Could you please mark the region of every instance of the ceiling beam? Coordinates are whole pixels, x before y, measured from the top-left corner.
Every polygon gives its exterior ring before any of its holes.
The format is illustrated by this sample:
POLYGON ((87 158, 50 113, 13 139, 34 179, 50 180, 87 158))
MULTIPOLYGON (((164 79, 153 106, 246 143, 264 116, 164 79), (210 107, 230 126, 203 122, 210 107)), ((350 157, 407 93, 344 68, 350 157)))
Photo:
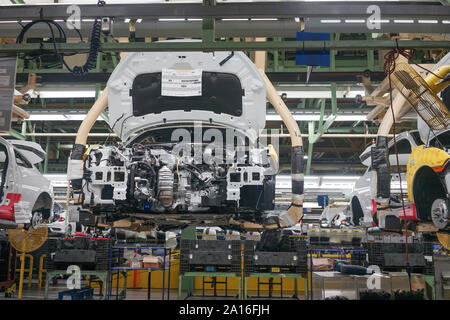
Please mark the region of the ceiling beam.
MULTIPOLYGON (((397 40, 331 40, 329 41, 296 41, 236 42, 228 41, 204 42, 198 41, 186 42, 182 41, 172 42, 154 42, 150 43, 142 42, 120 43, 102 43, 99 50, 103 52, 152 52, 200 51, 204 52, 213 51, 250 51, 273 50, 306 50, 311 51, 334 50, 377 50, 401 48, 428 49, 450 49, 450 41, 397 40)), ((27 53, 45 50, 51 51, 55 50, 52 43, 34 43, 32 44, 0 44, 0 53, 7 53, 12 54, 23 53, 27 53)), ((90 43, 60 43, 55 45, 60 53, 84 53, 89 52, 90 47, 90 43)))
MULTIPOLYGON (((95 4, 79 4, 82 18, 108 17, 136 19, 141 18, 157 19, 162 18, 293 18, 297 17, 306 18, 316 17, 321 18, 366 18, 372 14, 367 12, 368 7, 374 3, 367 2, 308 2, 298 1, 280 2, 275 2, 218 3, 214 5, 205 5, 201 3, 150 3, 146 4, 132 3, 126 5, 120 4, 108 4, 100 8, 95 4)), ((447 18, 450 14, 450 7, 437 3, 404 3, 398 2, 394 4, 387 2, 377 2, 376 4, 380 9, 383 18, 434 18, 438 17, 447 18)), ((67 11, 70 4, 48 4, 46 5, 28 5, 16 6, 10 5, 2 6, 0 13, 0 20, 40 19, 41 15, 47 19, 67 19, 67 11)))

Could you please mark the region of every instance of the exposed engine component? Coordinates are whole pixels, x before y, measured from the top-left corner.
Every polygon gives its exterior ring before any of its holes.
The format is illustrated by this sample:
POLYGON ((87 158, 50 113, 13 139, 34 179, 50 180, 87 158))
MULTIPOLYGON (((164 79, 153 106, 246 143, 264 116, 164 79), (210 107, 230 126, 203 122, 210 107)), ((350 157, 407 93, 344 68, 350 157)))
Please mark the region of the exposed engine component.
MULTIPOLYGON (((269 148, 260 148, 252 151, 252 156, 247 152, 244 162, 237 161, 230 163, 225 163, 218 157, 197 164, 194 158, 175 154, 174 144, 166 143, 164 144, 135 144, 131 147, 121 146, 108 146, 92 148, 88 153, 85 161, 83 185, 83 206, 88 207, 94 211, 122 212, 151 212, 155 213, 172 212, 200 212, 216 209, 232 212, 241 206, 257 210, 269 210, 273 209, 275 179, 270 161, 269 148), (244 198, 240 204, 243 193, 251 196, 252 202, 244 198)), ((205 147, 203 153, 209 153, 205 147)))

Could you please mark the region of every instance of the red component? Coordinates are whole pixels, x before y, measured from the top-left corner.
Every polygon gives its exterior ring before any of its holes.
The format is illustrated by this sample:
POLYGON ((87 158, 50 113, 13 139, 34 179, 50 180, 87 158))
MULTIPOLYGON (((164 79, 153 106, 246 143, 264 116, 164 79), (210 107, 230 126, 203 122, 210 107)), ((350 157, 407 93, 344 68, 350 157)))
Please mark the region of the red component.
POLYGON ((0 206, 0 219, 7 220, 15 221, 14 214, 14 204, 19 202, 21 198, 21 194, 15 193, 9 193, 6 195, 6 199, 9 199, 9 204, 0 206))
POLYGON ((86 233, 84 232, 75 232, 74 236, 77 237, 85 237, 86 235, 86 233))
POLYGON ((64 222, 66 220, 64 218, 60 218, 59 221, 60 222, 64 222))
POLYGON ((377 204, 375 200, 373 199, 371 199, 372 206, 372 210, 371 212, 372 216, 377 213, 377 204))
POLYGON ((399 213, 399 218, 408 220, 417 221, 420 219, 417 218, 415 204, 413 203, 411 203, 410 208, 405 208, 404 212, 403 210, 400 210, 399 213))

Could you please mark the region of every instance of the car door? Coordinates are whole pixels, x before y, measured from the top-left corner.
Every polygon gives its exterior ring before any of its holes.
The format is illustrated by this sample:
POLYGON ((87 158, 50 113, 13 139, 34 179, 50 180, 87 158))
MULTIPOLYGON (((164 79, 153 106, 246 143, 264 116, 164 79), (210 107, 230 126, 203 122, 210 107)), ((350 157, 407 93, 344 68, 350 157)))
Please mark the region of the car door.
POLYGON ((15 170, 14 159, 12 159, 12 149, 9 144, 5 140, 0 138, 0 220, 7 220, 14 221, 14 203, 19 201, 20 195, 16 194, 15 185, 16 187, 17 182, 16 178, 20 180, 20 177, 15 177, 15 170))

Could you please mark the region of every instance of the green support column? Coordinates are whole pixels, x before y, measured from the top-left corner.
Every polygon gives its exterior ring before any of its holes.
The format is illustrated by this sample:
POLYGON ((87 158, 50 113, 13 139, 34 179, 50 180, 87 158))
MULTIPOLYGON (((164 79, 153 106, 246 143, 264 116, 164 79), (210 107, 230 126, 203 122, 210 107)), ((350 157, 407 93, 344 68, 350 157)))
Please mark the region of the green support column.
POLYGON ((327 117, 326 122, 323 121, 325 110, 325 99, 321 99, 317 102, 321 104, 320 111, 320 116, 317 133, 314 133, 315 129, 315 122, 313 121, 308 122, 308 134, 309 132, 308 141, 309 142, 308 149, 308 155, 306 171, 306 175, 309 175, 311 167, 313 146, 320 138, 324 132, 326 132, 331 125, 337 117, 337 104, 336 87, 336 83, 332 81, 331 86, 331 100, 332 106, 331 115, 327 117))
MULTIPOLYGON (((28 129, 28 130, 31 134, 33 131, 33 130, 32 126, 31 121, 27 121, 28 129)), ((42 173, 43 171, 42 161, 41 163, 40 161, 37 165, 40 172, 42 173)), ((33 142, 36 142, 36 139, 33 135, 31 138, 33 142)))
MULTIPOLYGON (((211 43, 215 42, 215 19, 213 18, 203 18, 202 23, 202 42, 205 43, 211 43)), ((215 6, 216 4, 216 0, 203 0, 203 5, 206 6, 215 6)))
MULTIPOLYGON (((193 277, 184 277, 184 276, 180 274, 179 277, 179 292, 178 299, 181 299, 181 296, 183 291, 187 292, 188 296, 193 293, 195 284, 195 278, 193 277)), ((182 230, 181 234, 180 241, 185 240, 195 240, 196 238, 196 228, 192 226, 191 226, 182 230)))
POLYGON ((44 162, 43 172, 46 173, 48 172, 48 159, 49 155, 48 155, 50 148, 50 139, 49 135, 46 139, 46 148, 45 150, 46 154, 44 162))

